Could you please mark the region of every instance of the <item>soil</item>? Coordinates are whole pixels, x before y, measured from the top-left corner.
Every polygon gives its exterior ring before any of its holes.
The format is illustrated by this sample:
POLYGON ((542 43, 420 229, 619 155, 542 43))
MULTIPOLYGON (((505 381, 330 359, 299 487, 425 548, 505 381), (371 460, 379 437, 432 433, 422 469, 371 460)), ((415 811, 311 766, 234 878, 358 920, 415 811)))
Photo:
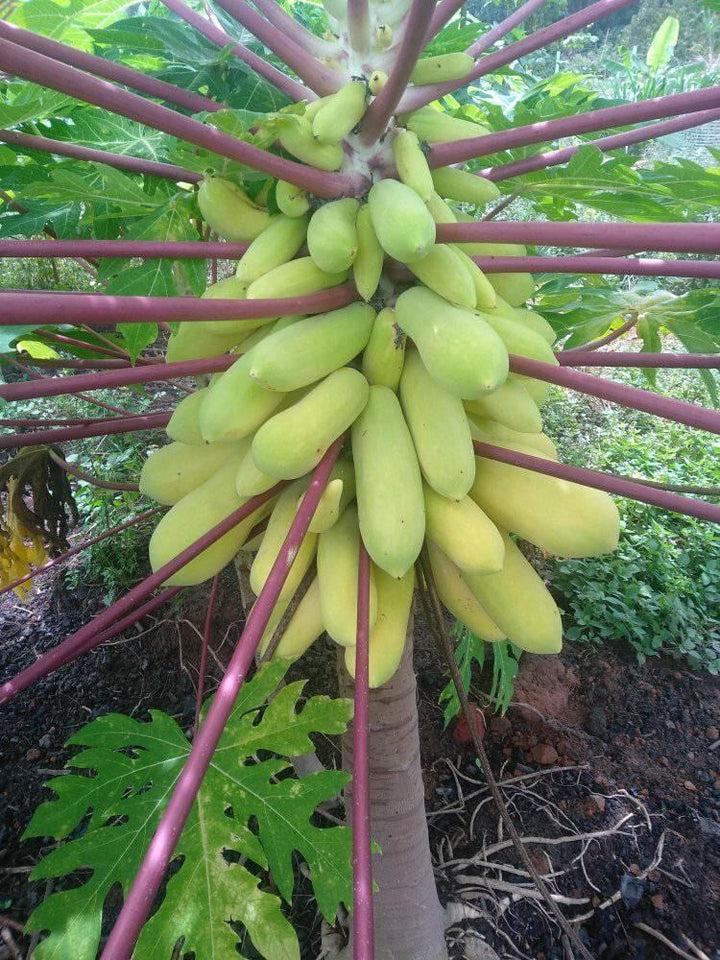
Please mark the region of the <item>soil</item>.
MULTIPOLYGON (((568 918, 586 917, 577 928, 593 957, 637 960, 674 955, 652 932, 700 960, 686 939, 715 960, 720 942, 720 691, 717 680, 656 659, 639 668, 631 654, 622 645, 573 649, 553 658, 524 657, 514 702, 504 718, 488 710, 481 680, 470 692, 485 712, 487 752, 521 835, 547 839, 527 846, 537 870, 547 874, 568 918)), ((4 707, 0 759, 0 916, 20 925, 49 890, 49 883, 28 881, 29 869, 49 847, 41 841, 19 839, 36 805, 50 795, 42 784, 61 769, 71 753, 62 746, 69 735, 93 717, 115 710, 143 718, 149 707, 165 710, 190 729, 194 711, 199 635, 205 614, 206 591, 186 591, 175 610, 161 610, 123 637, 57 672, 4 707)), ((544 960, 574 956, 544 904, 537 899, 512 847, 492 848, 506 840, 470 746, 454 723, 444 732, 437 698, 447 679, 419 621, 417 655, 427 805, 439 888, 449 916, 448 940, 451 957, 522 957, 544 960)), ((29 607, 5 596, 0 602, 0 671, 11 676, 103 608, 100 590, 86 584, 69 595, 59 574, 52 573, 29 607)), ((229 656, 242 615, 233 571, 226 571, 219 593, 209 690, 229 656)), ((323 641, 292 669, 309 680, 308 693, 329 691, 336 681, 329 641, 323 641)), ((306 960, 320 953, 318 920, 306 897, 294 916, 306 960)), ((5 925, 0 957, 24 956, 32 942, 14 927, 5 925)))

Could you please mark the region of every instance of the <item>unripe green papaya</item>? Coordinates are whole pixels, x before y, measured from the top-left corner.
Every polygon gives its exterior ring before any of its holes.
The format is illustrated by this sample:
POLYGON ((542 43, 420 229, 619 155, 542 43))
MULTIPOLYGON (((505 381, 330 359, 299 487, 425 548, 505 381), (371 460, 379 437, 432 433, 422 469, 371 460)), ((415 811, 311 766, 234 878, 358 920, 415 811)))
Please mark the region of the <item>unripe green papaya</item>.
POLYGON ((377 182, 372 186, 368 196, 368 204, 373 226, 378 239, 384 251, 397 260, 408 264, 416 262, 428 254, 435 241, 435 224, 429 211, 416 192, 404 184, 394 180, 385 179, 377 182))
MULTIPOLYGON (((376 70, 370 76, 368 82, 368 88, 371 95, 375 97, 382 91, 388 80, 388 75, 385 71, 376 70)), ((382 37, 385 38, 390 34, 390 43, 392 31, 390 27, 386 25, 380 25, 377 30, 376 37, 380 35, 382 30, 382 37)), ((380 47, 380 39, 378 39, 378 44, 380 47)))
POLYGON ((158 449, 147 458, 141 470, 139 482, 140 492, 162 504, 173 505, 203 483, 229 461, 233 461, 236 470, 245 450, 249 449, 249 444, 206 445, 202 447, 192 446, 176 441, 158 449))
POLYGON ((613 500, 605 492, 557 478, 479 457, 471 496, 495 522, 545 551, 558 556, 576 558, 595 556, 611 552, 617 547, 619 536, 619 515, 613 500))
POLYGON ((484 136, 489 133, 488 127, 464 119, 452 117, 429 106, 399 117, 400 121, 417 134, 420 140, 432 143, 448 142, 484 136))
POLYGON ((542 429, 542 422, 538 408, 521 382, 508 380, 495 391, 487 396, 465 402, 465 409, 472 415, 493 420, 515 431, 523 433, 539 433, 542 429))
POLYGON ((504 298, 511 306, 518 307, 534 296, 536 286, 533 278, 530 273, 513 272, 515 273, 501 273, 489 274, 489 279, 498 294, 504 298))
POLYGON ((248 299, 266 299, 304 296, 340 285, 347 279, 347 272, 329 274, 319 269, 310 256, 295 259, 280 265, 253 282, 248 289, 247 295, 248 299))
POLYGON ((480 310, 491 310, 495 308, 497 299, 495 291, 488 278, 472 258, 460 249, 459 245, 450 245, 452 249, 460 259, 473 281, 475 296, 475 307, 480 310))
POLYGON ((412 273, 427 287, 449 302, 469 310, 475 309, 476 295, 474 280, 458 255, 451 247, 445 244, 434 244, 425 257, 407 265, 412 273))
MULTIPOLYGON (((257 597, 265 584, 289 531, 296 514, 298 493, 298 485, 294 484, 282 491, 272 511, 265 534, 250 569, 250 586, 257 597)), ((314 558, 317 545, 317 535, 307 532, 293 559, 288 576, 279 594, 278 602, 288 602, 295 593, 314 558)))
POLYGON ((374 295, 377 289, 383 268, 384 256, 384 251, 377 238, 372 222, 368 204, 363 204, 359 209, 356 220, 356 227, 358 244, 357 251, 353 264, 354 281, 357 289, 363 299, 368 302, 374 295))
POLYGON ((183 398, 175 409, 166 428, 166 432, 170 439, 192 446, 207 444, 201 433, 199 423, 199 411, 209 388, 201 388, 183 398))
POLYGON ((267 210, 256 205, 239 186, 229 181, 218 177, 206 177, 201 183, 198 190, 198 204, 203 218, 213 231, 230 242, 241 242, 254 240, 270 223, 270 215, 267 210))
MULTIPOLYGON (((273 660, 281 658, 296 658, 301 656, 324 631, 320 608, 318 579, 315 577, 285 627, 281 640, 272 656, 273 660)), ((261 654, 265 652, 277 628, 289 605, 289 604, 277 604, 261 640, 259 649, 261 654)))
POLYGON ((303 115, 305 119, 311 122, 319 111, 319 110, 332 101, 333 94, 315 99, 307 103, 304 114, 303 115))
POLYGON ((432 572, 439 598, 446 609, 474 634, 487 642, 495 642, 505 639, 505 635, 482 607, 463 579, 461 571, 440 549, 433 541, 429 539, 427 546, 432 572))
POLYGON ((239 497, 244 498, 255 496, 268 490, 279 482, 276 478, 268 475, 259 470, 254 461, 251 449, 248 449, 246 454, 240 461, 236 475, 236 491, 239 497))
POLYGON ((552 346, 557 341, 557 336, 551 324, 541 315, 531 309, 513 307, 499 295, 496 295, 496 309, 498 314, 508 317, 526 326, 540 335, 552 346))
POLYGON ((500 315, 495 312, 484 312, 480 314, 496 332, 503 341, 507 349, 508 353, 541 361, 555 366, 559 363, 552 349, 545 338, 518 321, 500 315))
POLYGON ((496 526, 477 504, 467 496, 458 501, 448 500, 426 484, 424 488, 426 523, 426 534, 461 571, 478 574, 496 572, 502 569, 505 549, 501 535, 496 526))
POLYGON ((413 340, 430 375, 449 392, 462 399, 473 399, 497 389, 506 379, 508 370, 507 352, 500 338, 479 314, 455 307, 431 291, 420 287, 414 287, 402 293, 396 302, 396 315, 398 324, 413 340))
POLYGON ((265 389, 249 375, 253 361, 252 350, 239 358, 225 373, 222 379, 209 388, 199 413, 199 422, 202 435, 207 442, 224 442, 233 441, 249 435, 268 419, 283 401, 285 394, 265 389))
POLYGON ((293 116, 280 125, 278 138, 283 148, 293 156, 305 163, 312 166, 329 172, 339 170, 344 160, 344 152, 340 143, 320 143, 313 135, 313 130, 309 120, 303 117, 293 116))
POLYGON ((239 262, 236 271, 237 280, 249 285, 270 271, 293 258, 305 241, 308 221, 306 217, 289 217, 279 215, 274 217, 267 228, 251 244, 239 262))
POLYGON ((511 539, 503 532, 505 547, 505 559, 503 568, 500 572, 480 575, 463 574, 463 579, 484 609, 512 643, 524 650, 533 653, 559 653, 562 647, 562 625, 559 611, 552 597, 539 576, 511 539))
POLYGON ((256 464, 261 471, 281 479, 292 479, 302 476, 316 467, 328 447, 353 423, 367 402, 369 386, 362 374, 352 368, 344 367, 329 375, 294 405, 271 418, 256 432, 252 445, 252 453, 256 464))
MULTIPOLYGON (((445 201, 435 192, 427 203, 427 206, 436 224, 451 223, 455 223, 458 219, 455 213, 445 201)), ((464 249, 465 245, 458 245, 458 249, 464 249)))
POLYGON ((368 89, 365 80, 350 80, 322 106, 312 120, 312 134, 321 143, 336 144, 345 138, 361 120, 366 110, 368 89))
POLYGON ((553 460, 559 459, 555 446, 551 439, 543 433, 529 433, 515 431, 495 421, 482 418, 476 418, 469 413, 469 423, 473 439, 493 445, 553 460))
MULTIPOLYGON (((224 337, 235 334, 238 342, 243 342, 252 332, 260 327, 268 325, 277 319, 277 313, 269 316, 260 318, 233 320, 217 320, 201 321, 201 327, 211 335, 224 337)), ((202 294, 201 299, 232 299, 243 300, 247 299, 247 292, 249 285, 246 281, 240 280, 235 276, 231 276, 208 286, 202 294)))
POLYGON ((392 142, 392 151, 400 180, 416 192, 425 203, 429 202, 434 191, 433 180, 426 158, 416 134, 410 130, 398 128, 392 142))
POLYGON ((410 76, 411 82, 417 85, 423 85, 455 80, 460 80, 467 76, 473 68, 474 62, 473 58, 465 53, 457 52, 421 58, 417 62, 410 76))
POLYGON ((208 329, 209 321, 189 321, 179 323, 177 331, 169 337, 166 349, 166 358, 167 363, 218 356, 225 353, 242 342, 253 330, 251 323, 246 330, 233 329, 236 325, 234 321, 228 321, 228 331, 224 333, 215 333, 208 329))
MULTIPOLYGON (((520 244, 498 243, 466 242, 458 245, 470 256, 484 256, 488 257, 513 256, 527 256, 527 251, 526 247, 520 244)), ((453 208, 455 216, 457 222, 475 222, 475 217, 457 208, 453 208)))
POLYGON ((397 391, 404 364, 406 337, 395 322, 395 312, 388 307, 380 311, 375 319, 369 339, 362 356, 362 372, 371 385, 379 384, 397 391))
POLYGON ((539 408, 546 402, 552 391, 552 384, 547 382, 519 375, 511 374, 509 379, 520 381, 539 408))
POLYGON ((468 422, 461 400, 448 392, 429 375, 416 349, 407 352, 400 385, 400 396, 404 415, 411 433, 421 470, 428 484, 440 494, 453 500, 459 500, 467 494, 472 485, 475 469, 472 439, 468 422))
POLYGON ((308 250, 315 264, 326 273, 342 273, 350 268, 358 252, 358 236, 356 226, 356 219, 360 203, 355 198, 342 198, 325 204, 315 211, 311 218, 307 234, 308 250))
MULTIPOLYGON (((336 523, 319 537, 317 556, 317 569, 322 617, 326 631, 336 643, 345 647, 354 645, 356 641, 358 585, 358 570, 360 535, 357 510, 352 504, 343 513, 336 523)), ((370 584, 369 621, 371 628, 377 616, 377 597, 374 574, 371 570, 370 584)))
POLYGON ((277 206, 284 215, 291 218, 296 218, 301 217, 309 211, 310 207, 307 191, 295 185, 279 179, 276 184, 276 191, 275 195, 277 206))
MULTIPOLYGON (((321 534, 330 529, 337 521, 347 504, 354 494, 354 476, 351 465, 345 461, 347 472, 353 476, 350 481, 352 492, 345 490, 347 480, 341 476, 331 477, 321 497, 309 527, 310 532, 321 534)), ((298 508, 304 497, 304 496, 299 499, 298 508)))
POLYGON ((394 577, 402 577, 412 567, 422 547, 425 524, 421 475, 414 446, 397 397, 388 387, 372 385, 366 407, 352 426, 352 447, 356 478, 356 493, 361 534, 369 555, 378 566, 394 577))
POLYGON ((315 382, 348 363, 363 350, 369 339, 375 317, 374 309, 365 303, 354 303, 337 310, 308 317, 264 339, 252 352, 252 361, 249 368, 250 374, 257 383, 270 390, 283 391, 295 390, 315 382))
MULTIPOLYGON (((374 689, 382 686, 390 680, 397 670, 403 655, 412 605, 414 586, 414 569, 410 569, 401 579, 392 577, 378 568, 374 568, 378 596, 377 607, 377 617, 368 637, 368 668, 369 688, 374 689)), ((356 653, 356 646, 350 646, 345 648, 345 665, 351 676, 355 679, 356 653)))
MULTIPOLYGON (((156 571, 220 523, 241 506, 242 502, 235 492, 235 475, 237 468, 237 458, 231 458, 205 481, 176 503, 162 518, 150 538, 149 551, 152 570, 156 571)), ((186 586, 199 584, 211 578, 229 563, 242 546, 253 527, 268 514, 272 504, 264 504, 166 581, 166 585, 186 586)), ((193 448, 194 457, 199 455, 201 448, 193 448)))
POLYGON ((500 191, 492 181, 478 175, 453 167, 442 167, 432 170, 432 179, 434 188, 441 197, 476 205, 483 205, 498 199, 500 195, 500 191))

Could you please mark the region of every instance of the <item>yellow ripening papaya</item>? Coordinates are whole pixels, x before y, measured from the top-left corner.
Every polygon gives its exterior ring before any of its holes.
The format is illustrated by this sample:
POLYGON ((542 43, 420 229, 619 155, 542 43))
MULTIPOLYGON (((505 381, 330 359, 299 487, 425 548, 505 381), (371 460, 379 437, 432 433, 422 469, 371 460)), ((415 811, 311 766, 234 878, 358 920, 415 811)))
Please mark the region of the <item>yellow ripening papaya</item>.
POLYGON ((512 272, 514 273, 499 273, 489 274, 489 279, 497 294, 503 297, 511 306, 518 307, 534 296, 536 286, 531 273, 512 272))
POLYGON ((555 460, 559 459, 555 446, 551 439, 543 433, 528 433, 515 431, 495 421, 482 418, 477 418, 469 413, 468 419, 473 439, 493 445, 555 460))
POLYGON ((457 52, 420 58, 413 69, 410 78, 412 84, 423 85, 462 79, 468 75, 474 66, 474 58, 465 53, 457 52))
MULTIPOLYGON (((297 511, 297 503, 300 484, 293 484, 282 491, 273 508, 267 528, 250 570, 250 587, 257 597, 265 584, 289 531, 297 511)), ((279 594, 278 602, 286 602, 290 600, 298 588, 315 556, 318 536, 307 532, 293 559, 288 576, 279 594)))
POLYGON ((432 179, 435 191, 443 198, 479 205, 483 205, 498 199, 500 195, 500 191, 492 181, 473 173, 453 167, 442 167, 432 170, 432 179))
POLYGON ((398 128, 391 144, 393 156, 400 180, 416 192, 424 203, 428 203, 434 191, 433 180, 426 158, 416 134, 407 129, 398 128))
POLYGON ((250 447, 239 463, 236 475, 236 491, 239 497, 244 498, 255 496, 268 490, 279 482, 276 478, 264 473, 256 466, 250 447))
POLYGON ((341 145, 337 142, 327 143, 321 143, 313 136, 313 129, 309 120, 304 117, 292 116, 280 125, 278 138, 283 148, 294 157, 306 164, 328 172, 339 170, 344 160, 345 155, 341 145))
POLYGON ((275 268, 253 282, 249 287, 247 293, 247 299, 268 299, 304 296, 340 285, 347 279, 347 271, 330 274, 318 268, 310 256, 293 259, 275 268))
POLYGON ((379 284, 384 262, 384 251, 378 240, 373 226, 368 204, 361 205, 356 217, 357 251, 353 264, 353 276, 355 285, 363 300, 368 301, 374 296, 379 284))
POLYGON ((170 439, 192 446, 203 445, 207 443, 202 436, 199 423, 199 410, 209 389, 205 387, 193 392, 184 397, 176 407, 166 427, 166 432, 170 439))
POLYGON ((166 349, 166 361, 170 363, 222 355, 238 345, 254 331, 251 322, 246 329, 238 330, 236 322, 227 321, 228 331, 215 333, 208 326, 213 321, 188 321, 179 323, 177 330, 169 337, 166 349))
POLYGON ((302 217, 310 210, 310 203, 308 198, 307 191, 302 188, 283 180, 278 180, 276 184, 275 197, 277 205, 283 215, 292 218, 297 218, 302 217))
POLYGON ((252 454, 256 464, 260 470, 279 479, 292 479, 303 476, 317 465, 332 442, 348 429, 364 408, 368 398, 369 384, 360 372, 348 367, 344 367, 330 374, 295 404, 271 418, 255 434, 252 444, 252 454))
MULTIPOLYGON (((368 646, 368 668, 369 688, 374 689, 380 687, 390 680, 397 670, 403 655, 412 607, 414 584, 414 569, 410 569, 403 577, 398 579, 391 576, 376 567, 374 571, 377 589, 377 618, 369 633, 368 646)), ((351 676, 355 678, 356 646, 348 646, 345 650, 345 665, 351 676)))
MULTIPOLYGON (((309 526, 309 531, 318 534, 323 533, 334 525, 354 496, 355 488, 355 480, 354 471, 351 462, 341 457, 336 462, 332 469, 328 483, 321 497, 309 526)), ((298 500, 298 509, 305 495, 304 493, 298 500)))
MULTIPOLYGON (((380 93, 388 81, 388 74, 384 71, 375 69, 368 79, 368 87, 370 94, 374 97, 380 93)), ((387 25, 382 24, 378 26, 376 33, 376 39, 378 46, 382 49, 382 44, 386 42, 388 46, 392 43, 392 29, 387 25)))
MULTIPOLYGON (((324 631, 320 608, 318 579, 315 577, 285 627, 279 643, 271 659, 300 657, 324 631)), ((265 652, 289 604, 277 604, 261 640, 259 649, 261 654, 265 652)))
POLYGON ((383 308, 375 318, 369 340, 363 352, 361 370, 371 385, 379 384, 397 391, 404 364, 406 337, 395 322, 395 311, 389 308, 383 308))
MULTIPOLYGON (((324 627, 332 639, 341 646, 353 646, 356 640, 358 592, 358 571, 360 536, 357 508, 350 504, 336 523, 319 537, 317 553, 317 571, 320 594, 320 603, 324 627)), ((369 600, 369 622, 371 627, 375 622, 377 614, 377 596, 374 573, 371 568, 369 600)))
POLYGON ((412 338, 430 375, 452 394, 463 399, 472 399, 490 392, 505 382, 508 371, 508 352, 500 337, 484 319, 482 315, 453 306, 433 292, 418 286, 402 292, 396 303, 396 319, 401 329, 412 338))
POLYGON ((250 245, 237 266, 235 276, 239 282, 249 285, 276 267, 291 260, 299 250, 305 241, 308 225, 307 217, 288 217, 281 214, 274 217, 268 226, 250 245))
POLYGON ((539 433, 542 429, 542 422, 539 410, 521 381, 508 380, 492 393, 478 399, 465 401, 465 408, 471 415, 495 421, 515 431, 523 433, 539 433))
POLYGON ((366 303, 353 303, 337 310, 307 317, 269 336, 254 348, 249 369, 251 377, 260 385, 270 390, 287 391, 298 389, 315 382, 348 363, 363 350, 371 334, 376 311, 366 303))
POLYGON ((209 390, 199 411, 199 422, 202 435, 207 442, 224 442, 233 441, 251 434, 268 419, 284 400, 285 395, 279 392, 266 390, 249 375, 253 360, 251 350, 241 356, 209 390))
MULTIPOLYGON (((235 493, 236 458, 231 458, 203 483, 174 504, 157 525, 150 539, 149 552, 152 569, 156 571, 220 523, 244 503, 235 493)), ((272 502, 258 508, 166 581, 166 585, 189 586, 205 582, 226 566, 240 549, 254 526, 271 511, 272 502)), ((199 454, 199 448, 193 448, 195 457, 199 454)))
POLYGON ((450 303, 466 309, 473 310, 476 304, 476 293, 474 280, 459 255, 447 244, 434 244, 423 258, 408 264, 410 271, 428 288, 450 303))
POLYGON ((432 144, 479 137, 487 135, 489 131, 487 127, 465 119, 453 117, 432 107, 428 106, 399 117, 400 122, 405 124, 409 129, 416 133, 421 141, 425 141, 432 144))
POLYGON ((539 654, 559 653, 562 647, 562 624, 559 611, 551 595, 540 577, 512 540, 503 532, 505 547, 505 559, 503 569, 496 573, 476 575, 463 573, 463 578, 478 601, 511 642, 525 651, 539 654))
POLYGON ((449 500, 425 485, 424 489, 426 524, 426 536, 436 544, 461 571, 478 574, 496 572, 502 569, 504 558, 504 546, 501 535, 496 526, 478 505, 468 496, 458 501, 449 500))
POLYGON ((368 196, 368 205, 373 226, 378 240, 385 252, 395 259, 407 264, 416 262, 428 254, 435 241, 435 223, 427 207, 415 191, 399 181, 384 179, 373 184, 368 196))
POLYGON ((148 457, 141 470, 139 482, 140 492, 162 504, 173 505, 207 480, 219 469, 231 460, 237 467, 249 444, 227 444, 205 445, 201 447, 175 441, 157 450, 148 457))
POLYGON ((255 204, 241 188, 232 182, 219 177, 206 177, 201 183, 198 190, 198 204, 203 218, 213 231, 228 241, 235 242, 253 241, 268 225, 271 217, 266 209, 255 204))
POLYGON ((618 545, 620 526, 618 510, 610 496, 602 491, 478 456, 475 480, 470 495, 497 524, 534 544, 544 551, 558 556, 575 558, 595 556, 613 551, 618 545))
POLYGON ((312 134, 320 143, 335 144, 347 137, 363 117, 367 107, 368 87, 364 79, 352 79, 333 95, 322 105, 312 119, 312 134))
POLYGON ((352 426, 352 448, 356 479, 356 493, 361 534, 368 552, 374 563, 393 577, 402 577, 416 561, 423 543, 425 524, 421 474, 413 442, 396 395, 387 387, 377 385, 369 388, 368 404, 352 426))
POLYGON ((439 599, 449 612, 475 635, 487 642, 496 642, 505 639, 505 634, 490 617, 462 578, 462 572, 442 551, 433 541, 429 539, 427 547, 432 572, 439 599))
POLYGON ((413 441, 422 473, 428 484, 441 495, 452 500, 461 500, 470 490, 474 477, 475 467, 471 433, 462 401, 448 391, 430 376, 417 350, 408 351, 400 383, 400 397, 403 410, 413 441))
POLYGON ((346 197, 337 200, 333 200, 319 207, 311 217, 307 233, 307 244, 310 255, 317 266, 326 273, 339 273, 350 269, 357 254, 359 245, 356 221, 360 202, 354 198, 346 197))
POLYGON ((495 291, 488 278, 472 258, 465 253, 458 245, 450 245, 452 249, 461 260, 473 281, 475 293, 475 307, 480 310, 491 310, 495 308, 497 300, 495 291))

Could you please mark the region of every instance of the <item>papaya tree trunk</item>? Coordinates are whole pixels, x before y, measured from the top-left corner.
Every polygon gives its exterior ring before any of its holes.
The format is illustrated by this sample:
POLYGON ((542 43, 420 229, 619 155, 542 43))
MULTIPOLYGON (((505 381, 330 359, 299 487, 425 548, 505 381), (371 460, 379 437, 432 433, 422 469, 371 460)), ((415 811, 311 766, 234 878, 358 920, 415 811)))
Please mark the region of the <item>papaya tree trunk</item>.
MULTIPOLYGON (((446 960, 445 913, 439 902, 434 879, 425 811, 419 737, 416 682, 413 667, 413 620, 411 616, 403 657, 399 669, 387 684, 370 692, 369 711, 370 724, 369 755, 371 832, 383 852, 373 856, 373 877, 378 889, 374 896, 375 960, 446 960)), ((343 767, 351 772, 353 759, 352 729, 342 738, 343 767)), ((339 657, 340 695, 352 696, 352 683, 339 657)), ((346 790, 346 809, 351 810, 352 787, 351 783, 346 790)))

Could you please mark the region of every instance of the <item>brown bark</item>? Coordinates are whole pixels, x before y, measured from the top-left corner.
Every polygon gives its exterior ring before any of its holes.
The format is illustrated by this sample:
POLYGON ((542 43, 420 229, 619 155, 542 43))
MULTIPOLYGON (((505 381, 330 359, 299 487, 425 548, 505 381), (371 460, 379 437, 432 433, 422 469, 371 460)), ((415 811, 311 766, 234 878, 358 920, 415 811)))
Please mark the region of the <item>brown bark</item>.
MULTIPOLYGON (((447 956, 444 934, 445 918, 436 890, 430 853, 421 766, 415 677, 412 660, 412 617, 405 650, 398 672, 386 685, 370 692, 370 791, 372 835, 383 851, 373 857, 373 875, 378 888, 374 896, 375 960, 444 960, 447 956)), ((343 737, 343 767, 352 769, 352 734, 351 730, 343 737)), ((352 696, 352 684, 340 657, 340 695, 352 696)), ((346 790, 346 808, 351 809, 352 783, 346 790)))

